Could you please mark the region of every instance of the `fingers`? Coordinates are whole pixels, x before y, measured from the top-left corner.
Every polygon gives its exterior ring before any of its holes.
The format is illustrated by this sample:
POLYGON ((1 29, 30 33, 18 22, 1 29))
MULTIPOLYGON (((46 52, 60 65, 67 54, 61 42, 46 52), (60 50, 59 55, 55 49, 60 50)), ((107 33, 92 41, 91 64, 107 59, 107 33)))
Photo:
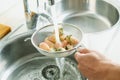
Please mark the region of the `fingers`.
POLYGON ((75 53, 74 57, 78 63, 78 64, 82 64, 82 66, 85 65, 83 66, 88 65, 86 66, 91 65, 90 62, 92 62, 97 59, 95 58, 94 57, 92 53, 94 53, 92 51, 85 48, 84 49, 80 49, 80 51, 75 53))
POLYGON ((81 53, 85 54, 90 52, 91 51, 86 48, 79 47, 77 51, 81 53))
POLYGON ((76 52, 74 56, 76 60, 76 61, 80 63, 85 54, 82 54, 78 52, 76 52))
POLYGON ((74 56, 77 61, 80 61, 78 60, 82 57, 81 56, 89 52, 88 49, 82 48, 78 48, 78 51, 77 49, 78 53, 77 51, 74 56))
POLYGON ((90 53, 90 50, 89 50, 85 48, 80 48, 79 47, 78 52, 76 52, 74 56, 77 61, 79 61, 81 57, 83 57, 85 54, 90 53))

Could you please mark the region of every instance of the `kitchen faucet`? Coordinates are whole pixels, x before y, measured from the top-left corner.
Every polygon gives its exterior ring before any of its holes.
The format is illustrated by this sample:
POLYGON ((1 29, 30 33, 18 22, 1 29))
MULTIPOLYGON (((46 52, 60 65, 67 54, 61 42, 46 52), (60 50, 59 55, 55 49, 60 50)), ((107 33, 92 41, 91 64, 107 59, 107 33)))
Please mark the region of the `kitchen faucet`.
POLYGON ((40 21, 38 22, 43 22, 40 20, 44 20, 50 23, 53 23, 53 21, 50 14, 50 10, 47 10, 51 8, 50 7, 55 4, 55 1, 53 0, 45 0, 47 1, 39 0, 23 0, 24 5, 24 9, 26 20, 26 25, 29 30, 31 30, 36 29, 36 27, 39 19, 40 21), (36 12, 32 11, 31 7, 36 8, 36 12), (37 4, 34 4, 35 3, 37 4))

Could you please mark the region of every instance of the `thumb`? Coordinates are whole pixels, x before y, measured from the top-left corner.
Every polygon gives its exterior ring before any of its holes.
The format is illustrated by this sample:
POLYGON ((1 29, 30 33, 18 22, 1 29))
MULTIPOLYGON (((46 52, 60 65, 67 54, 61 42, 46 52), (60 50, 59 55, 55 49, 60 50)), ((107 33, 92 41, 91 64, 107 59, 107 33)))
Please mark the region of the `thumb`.
POLYGON ((80 61, 81 59, 85 54, 81 54, 80 52, 76 52, 74 56, 76 60, 76 61, 80 61))
POLYGON ((90 53, 90 50, 86 48, 83 48, 79 47, 77 51, 81 53, 82 54, 90 53))

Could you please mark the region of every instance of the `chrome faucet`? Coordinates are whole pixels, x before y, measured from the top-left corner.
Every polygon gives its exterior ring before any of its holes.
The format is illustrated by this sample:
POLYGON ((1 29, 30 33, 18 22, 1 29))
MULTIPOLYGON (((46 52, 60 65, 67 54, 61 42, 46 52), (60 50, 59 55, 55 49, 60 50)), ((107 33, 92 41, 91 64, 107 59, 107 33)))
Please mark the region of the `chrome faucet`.
POLYGON ((25 15, 26 19, 26 25, 28 29, 33 30, 31 29, 36 29, 37 24, 38 20, 40 20, 39 23, 43 21, 41 20, 45 20, 47 24, 48 23, 52 23, 53 22, 51 17, 50 14, 49 10, 48 10, 51 6, 55 4, 55 1, 53 0, 45 0, 47 1, 43 0, 23 0, 24 8, 25 15), (31 9, 33 9, 37 10, 35 11, 31 9))

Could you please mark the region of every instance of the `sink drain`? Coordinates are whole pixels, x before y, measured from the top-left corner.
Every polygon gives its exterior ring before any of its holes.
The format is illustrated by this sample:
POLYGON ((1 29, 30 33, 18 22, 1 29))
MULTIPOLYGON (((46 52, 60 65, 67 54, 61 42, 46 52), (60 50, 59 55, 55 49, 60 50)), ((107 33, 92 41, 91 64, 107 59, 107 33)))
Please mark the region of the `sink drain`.
POLYGON ((44 78, 48 79, 52 79, 55 80, 53 79, 58 80, 60 77, 60 71, 58 67, 59 66, 53 65, 50 65, 46 66, 42 71, 42 76, 43 74, 44 78))
POLYGON ((60 71, 60 70, 58 66, 56 64, 55 59, 48 58, 44 58, 41 60, 42 59, 37 57, 26 63, 17 67, 15 66, 17 65, 14 65, 10 68, 9 69, 9 70, 5 72, 4 76, 0 80, 83 80, 81 77, 80 73, 77 68, 76 65, 76 63, 70 59, 66 58, 65 61, 65 63, 64 68, 62 74, 61 73, 60 75, 60 71), (62 75, 63 76, 63 79, 61 79, 61 77, 60 76, 62 75), (13 69, 14 67, 15 69, 11 71, 11 68, 13 69))

